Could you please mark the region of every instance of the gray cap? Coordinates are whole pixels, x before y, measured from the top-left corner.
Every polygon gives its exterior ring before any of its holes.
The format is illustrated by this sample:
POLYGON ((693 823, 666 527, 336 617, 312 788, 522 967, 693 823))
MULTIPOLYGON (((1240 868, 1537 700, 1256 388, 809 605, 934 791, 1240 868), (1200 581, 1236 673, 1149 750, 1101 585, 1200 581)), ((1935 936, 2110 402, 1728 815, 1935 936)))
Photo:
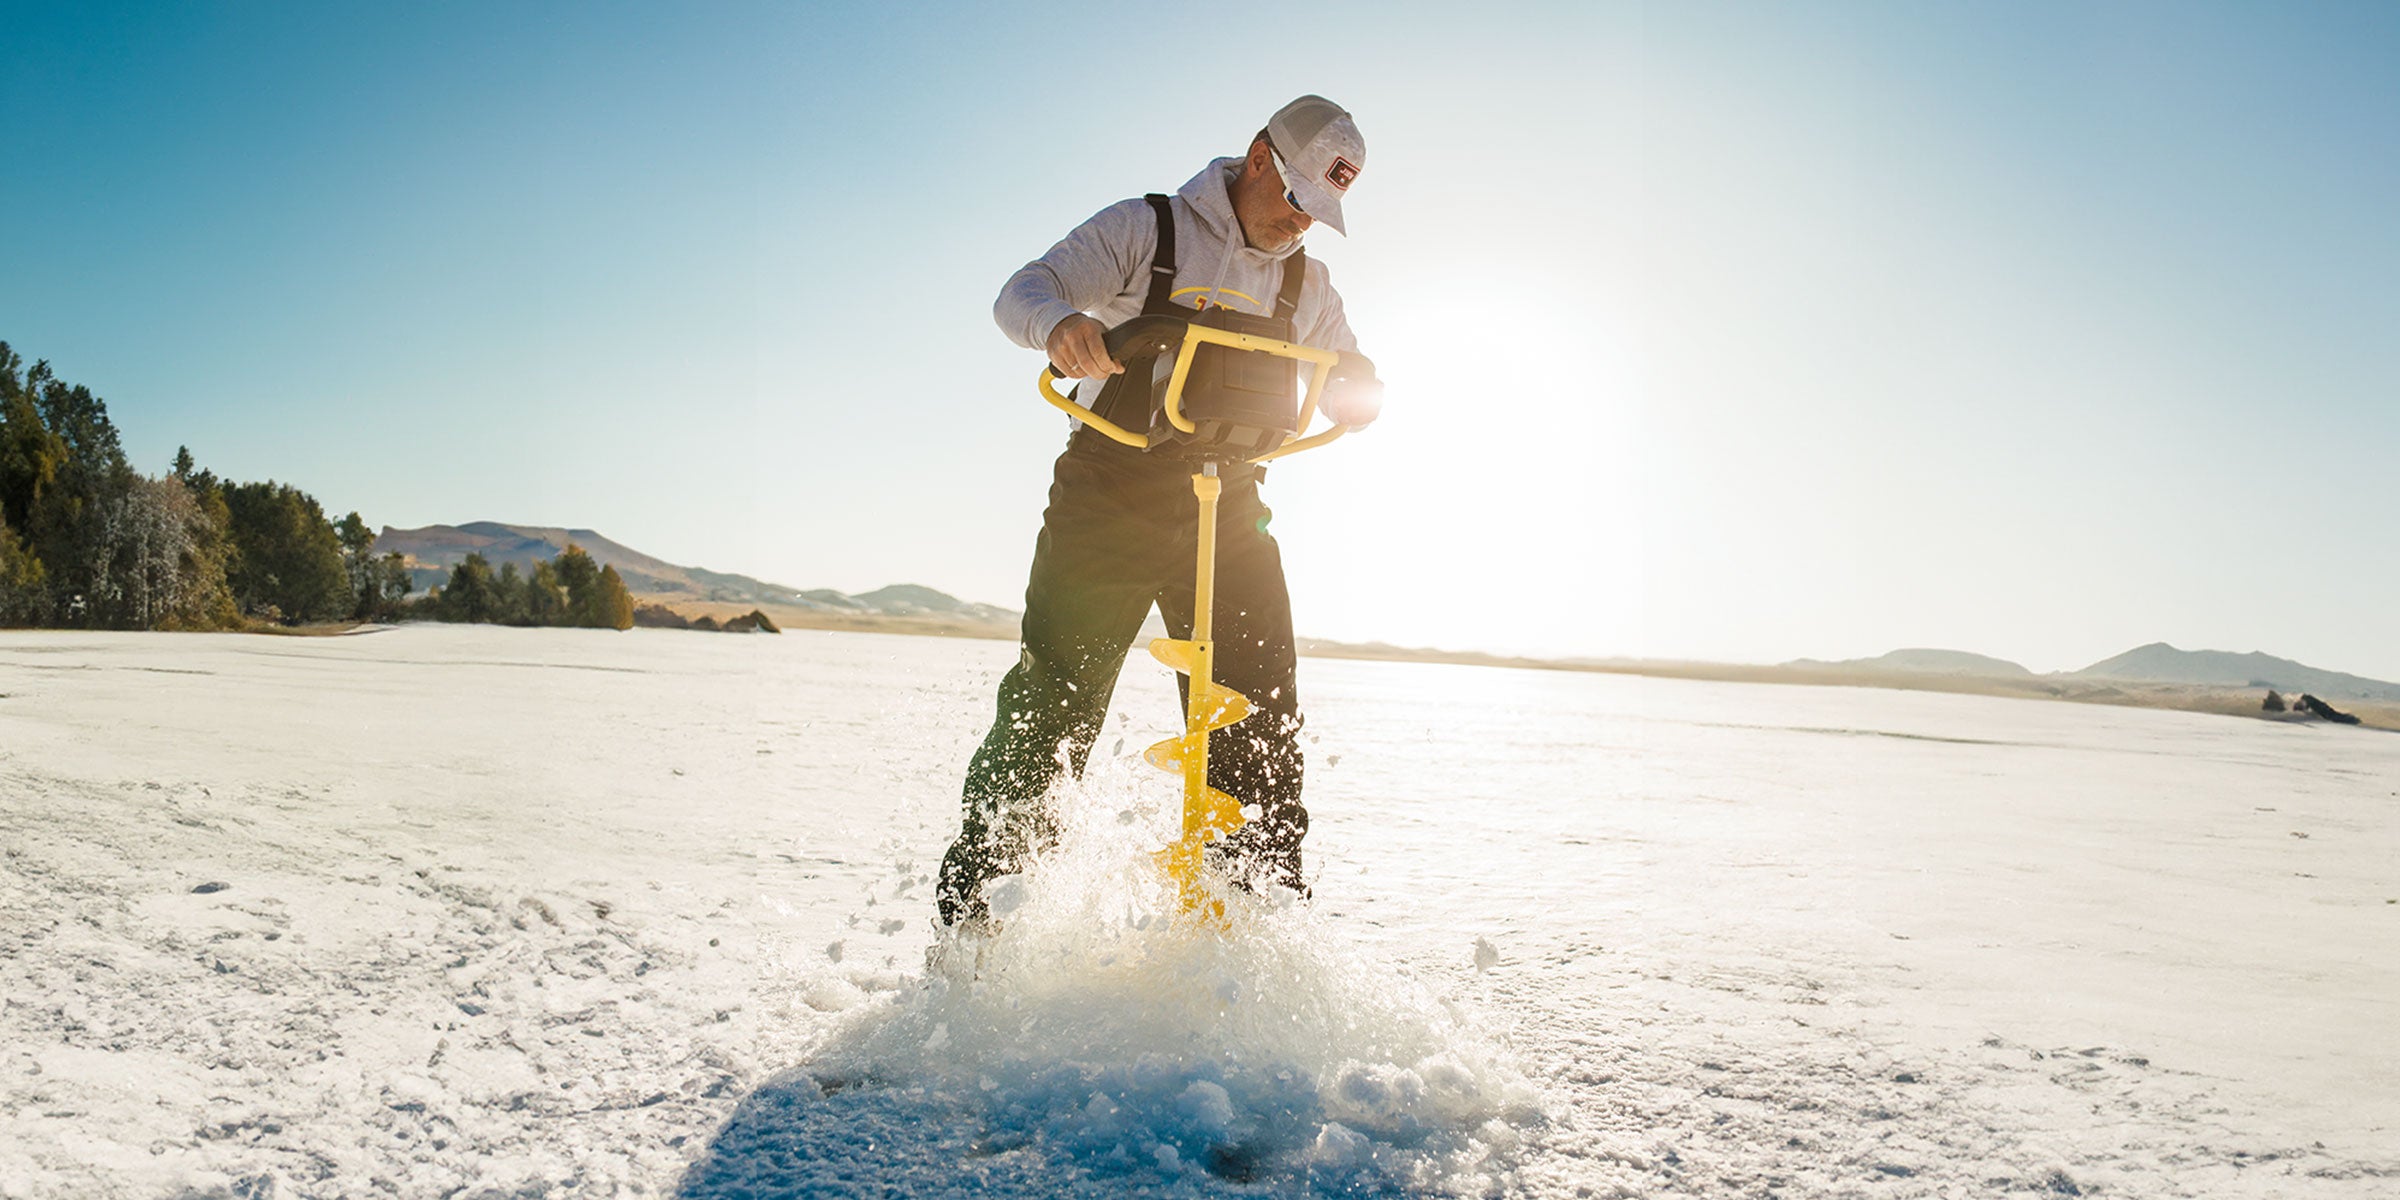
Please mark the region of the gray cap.
POLYGON ((1365 165, 1365 144, 1351 114, 1327 99, 1313 94, 1299 97, 1276 112, 1266 125, 1270 143, 1287 167, 1286 181, 1304 213, 1346 235, 1342 211, 1342 198, 1365 165))

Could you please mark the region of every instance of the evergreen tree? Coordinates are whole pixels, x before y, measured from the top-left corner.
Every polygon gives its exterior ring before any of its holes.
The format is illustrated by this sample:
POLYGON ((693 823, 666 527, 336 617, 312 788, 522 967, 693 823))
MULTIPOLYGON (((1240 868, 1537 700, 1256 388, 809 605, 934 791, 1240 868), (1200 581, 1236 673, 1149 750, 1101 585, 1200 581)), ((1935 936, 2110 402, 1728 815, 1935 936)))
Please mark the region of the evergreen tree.
POLYGON ((600 571, 589 555, 577 545, 571 543, 555 560, 555 571, 566 595, 567 609, 562 624, 597 628, 603 624, 599 583, 600 571))
POLYGON ((294 488, 269 481, 264 483, 232 484, 223 488, 234 554, 227 576, 237 602, 244 613, 292 623, 336 620, 352 610, 352 598, 338 536, 315 499, 294 488))
POLYGON ((357 620, 371 620, 381 594, 375 578, 375 561, 371 552, 377 536, 354 510, 333 528, 353 600, 351 618, 357 620))
POLYGON ((551 561, 537 561, 525 586, 525 607, 528 623, 537 626, 552 626, 566 623, 569 610, 568 600, 551 561))
POLYGON ((17 373, 22 362, 4 342, 0 342, 0 523, 13 528, 29 541, 34 513, 42 493, 51 486, 64 466, 69 452, 66 441, 51 430, 42 417, 32 392, 17 373))
POLYGON ((396 618, 406 607, 409 594, 413 591, 414 583, 404 555, 392 551, 378 558, 376 574, 378 603, 372 619, 385 620, 396 618))
POLYGON ((493 581, 493 620, 499 623, 522 626, 530 623, 527 615, 526 582, 514 561, 502 563, 493 581))
POLYGON ((67 447, 46 427, 20 373, 23 360, 4 342, 0 342, 0 626, 43 625, 52 615, 47 573, 26 534, 38 499, 63 465, 67 447))
POLYGON ((108 417, 105 402, 86 387, 68 384, 52 375, 46 362, 40 362, 28 376, 30 385, 35 375, 41 376, 34 389, 42 416, 49 428, 67 442, 72 457, 95 469, 127 467, 118 432, 108 417))
POLYGON ((79 627, 130 627, 137 622, 141 606, 136 600, 135 562, 146 502, 132 494, 139 479, 125 459, 117 431, 107 415, 105 403, 88 389, 56 378, 46 362, 37 362, 25 377, 24 390, 32 396, 41 422, 65 449, 65 457, 34 500, 25 531, 49 578, 54 617, 79 627))
POLYGON ((488 561, 479 553, 471 553, 453 568, 448 581, 440 593, 439 614, 442 620, 457 622, 489 622, 494 618, 494 575, 488 561))
POLYGON ((41 625, 50 616, 50 598, 43 566, 4 520, 0 520, 0 627, 41 625))
POLYGON ((602 568, 598 583, 598 620, 594 623, 602 627, 624 630, 632 628, 634 604, 622 579, 612 564, 602 568))
POLYGON ((210 487, 197 487, 188 471, 173 485, 182 489, 190 502, 186 517, 188 533, 177 593, 157 628, 192 630, 225 629, 239 626, 239 614, 227 577, 227 566, 233 550, 229 538, 230 515, 222 493, 209 475, 210 487))

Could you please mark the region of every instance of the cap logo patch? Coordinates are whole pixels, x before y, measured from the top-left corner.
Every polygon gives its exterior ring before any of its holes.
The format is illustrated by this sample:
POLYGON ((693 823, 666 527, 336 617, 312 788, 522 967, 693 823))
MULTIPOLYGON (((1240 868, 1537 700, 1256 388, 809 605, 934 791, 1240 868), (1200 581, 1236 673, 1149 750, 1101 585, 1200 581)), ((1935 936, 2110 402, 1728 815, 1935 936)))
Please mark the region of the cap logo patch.
POLYGON ((1344 158, 1337 156, 1327 170, 1325 178, 1337 191, 1346 191, 1357 176, 1359 168, 1344 158))

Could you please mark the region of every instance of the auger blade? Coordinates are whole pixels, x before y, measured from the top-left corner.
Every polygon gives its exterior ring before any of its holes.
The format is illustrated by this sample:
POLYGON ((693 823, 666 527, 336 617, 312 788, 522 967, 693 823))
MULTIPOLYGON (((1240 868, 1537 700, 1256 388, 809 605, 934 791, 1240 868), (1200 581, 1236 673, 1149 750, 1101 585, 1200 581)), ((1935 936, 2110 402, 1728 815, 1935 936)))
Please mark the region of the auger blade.
POLYGON ((1152 857, 1161 873, 1178 885, 1179 889, 1188 895, 1196 882, 1201 865, 1203 844, 1185 838, 1153 852, 1152 857))
POLYGON ((1150 651, 1157 660, 1187 676, 1194 676, 1193 686, 1201 703, 1198 708, 1206 729, 1222 728, 1244 719, 1251 710, 1251 703, 1243 694, 1212 681, 1201 681, 1196 676, 1205 653, 1202 644, 1194 641, 1160 638, 1150 642, 1150 651))
POLYGON ((1145 761, 1156 768, 1179 775, 1183 770, 1186 759, 1193 752, 1195 739, 1186 737, 1172 737, 1153 744, 1144 751, 1145 761))
POLYGON ((1246 696, 1229 688, 1211 683, 1200 689, 1202 701, 1201 718, 1205 729, 1212 730, 1229 726, 1245 718, 1251 710, 1251 704, 1246 696))
POLYGON ((1200 804, 1199 836, 1205 841, 1212 841, 1239 830, 1246 822, 1241 801, 1228 793, 1209 787, 1204 789, 1200 804))
POLYGON ((1207 896, 1200 883, 1205 847, 1210 843, 1235 832, 1246 823, 1239 799, 1214 788, 1205 788, 1198 803, 1199 819, 1195 824, 1187 818, 1188 832, 1152 855, 1161 872, 1176 884, 1185 912, 1202 906, 1207 896))
POLYGON ((1226 919, 1223 901, 1211 895, 1201 880, 1203 847, 1195 841, 1186 840, 1154 852, 1153 858, 1160 872, 1176 885, 1178 903, 1183 914, 1197 914, 1204 920, 1222 927, 1226 919))
POLYGON ((1202 740, 1208 732, 1232 725, 1248 715, 1249 705, 1245 696, 1227 689, 1212 689, 1204 695, 1214 703, 1205 715, 1209 718, 1196 730, 1181 736, 1167 738, 1147 748, 1144 753, 1145 761, 1157 768, 1173 773, 1181 773, 1188 761, 1199 756, 1202 740))
POLYGON ((1149 650, 1155 659, 1183 674, 1190 675, 1196 672, 1202 649, 1199 643, 1194 641, 1165 638, 1155 638, 1149 644, 1149 650))

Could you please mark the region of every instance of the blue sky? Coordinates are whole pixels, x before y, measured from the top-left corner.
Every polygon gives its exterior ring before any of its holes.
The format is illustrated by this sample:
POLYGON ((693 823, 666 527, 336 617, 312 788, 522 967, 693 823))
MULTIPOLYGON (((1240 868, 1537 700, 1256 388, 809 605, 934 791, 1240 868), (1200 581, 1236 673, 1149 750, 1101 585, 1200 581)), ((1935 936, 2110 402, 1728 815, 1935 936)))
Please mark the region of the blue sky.
POLYGON ((994 330, 988 305, 1005 275, 1110 200, 1174 187, 1303 90, 1350 106, 1371 146, 1346 238, 1311 234, 1391 386, 1388 419, 1369 434, 1278 470, 1270 486, 1303 632, 1417 644, 1762 661, 1942 644, 2067 669, 2146 641, 2269 653, 2400 679, 2400 512, 2389 477, 2400 447, 2400 9, 2381 5, 1548 5, 1121 8, 1109 6, 11 5, 0 131, 11 175, 0 202, 14 284, 0 294, 0 337, 106 396, 140 465, 161 471, 179 443, 223 475, 282 478, 380 525, 482 520, 587 526, 671 560, 854 591, 904 579, 1014 605, 1061 429, 1030 389, 1037 361, 994 330))

